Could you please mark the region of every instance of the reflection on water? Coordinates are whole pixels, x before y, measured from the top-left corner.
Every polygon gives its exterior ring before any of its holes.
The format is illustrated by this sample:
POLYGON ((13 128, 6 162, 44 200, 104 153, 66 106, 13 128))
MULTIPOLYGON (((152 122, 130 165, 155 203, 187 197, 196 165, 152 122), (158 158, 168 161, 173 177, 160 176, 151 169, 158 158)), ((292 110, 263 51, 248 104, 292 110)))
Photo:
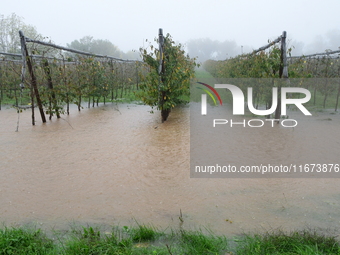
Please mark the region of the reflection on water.
MULTIPOLYGON (((14 109, 0 110, 0 220, 6 224, 17 224, 33 222, 49 227, 64 228, 69 222, 111 224, 131 224, 135 220, 164 228, 168 226, 177 227, 179 223, 178 217, 181 209, 184 220, 184 227, 194 227, 205 226, 218 233, 229 235, 238 234, 244 231, 270 229, 281 227, 287 230, 306 227, 339 229, 340 223, 340 196, 339 179, 191 179, 189 168, 189 137, 189 107, 175 109, 167 122, 161 124, 159 113, 151 114, 148 106, 126 105, 110 105, 84 110, 79 114, 75 109, 69 115, 42 125, 38 119, 37 126, 31 126, 30 111, 21 114, 19 132, 15 132, 17 120, 17 115, 14 109)), ((333 148, 320 144, 325 152, 339 150, 340 146, 338 139, 333 148)), ((298 153, 302 148, 309 149, 307 140, 306 144, 292 147, 291 155, 298 153)), ((261 140, 257 133, 257 138, 252 144, 256 147, 261 140)), ((275 160, 275 151, 262 151, 270 154, 275 160)), ((284 140, 277 152, 286 147, 284 140)), ((268 136, 266 142, 273 143, 268 136)))

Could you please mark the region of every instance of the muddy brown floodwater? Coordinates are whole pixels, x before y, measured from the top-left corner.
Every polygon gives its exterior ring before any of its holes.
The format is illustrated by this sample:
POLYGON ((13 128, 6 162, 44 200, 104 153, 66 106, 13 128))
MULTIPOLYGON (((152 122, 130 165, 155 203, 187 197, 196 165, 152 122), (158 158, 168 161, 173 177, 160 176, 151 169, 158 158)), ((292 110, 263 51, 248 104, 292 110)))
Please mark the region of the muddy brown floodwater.
MULTIPOLYGON (((183 227, 192 228, 206 227, 218 234, 235 235, 244 232, 277 229, 292 230, 310 227, 335 230, 340 228, 340 179, 335 178, 315 179, 288 178, 218 179, 198 179, 190 178, 189 163, 190 150, 189 107, 175 109, 166 123, 160 123, 159 113, 151 114, 150 107, 131 104, 109 105, 83 110, 79 113, 73 108, 70 115, 42 124, 38 115, 36 126, 31 126, 30 111, 23 112, 20 116, 19 132, 15 132, 18 116, 14 109, 0 110, 0 221, 7 225, 34 223, 46 228, 65 228, 71 223, 88 224, 130 225, 136 220, 162 228, 179 226, 179 215, 182 211, 184 222, 183 227)), ((335 148, 323 148, 330 151, 339 150, 339 146, 335 148)), ((333 139, 339 139, 340 133, 333 139)))

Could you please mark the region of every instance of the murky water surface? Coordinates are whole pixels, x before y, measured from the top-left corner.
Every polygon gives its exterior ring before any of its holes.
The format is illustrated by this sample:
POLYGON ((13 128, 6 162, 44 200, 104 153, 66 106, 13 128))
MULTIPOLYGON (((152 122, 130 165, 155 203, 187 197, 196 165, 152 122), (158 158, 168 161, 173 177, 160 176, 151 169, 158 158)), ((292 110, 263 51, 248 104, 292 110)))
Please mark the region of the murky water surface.
MULTIPOLYGON (((74 108, 70 115, 58 120, 54 119, 43 125, 37 115, 37 126, 31 126, 30 111, 23 112, 20 116, 19 132, 15 132, 18 116, 14 109, 0 110, 0 221, 7 225, 22 224, 33 222, 43 227, 65 228, 72 222, 87 224, 131 225, 136 220, 142 223, 151 223, 158 227, 178 227, 180 210, 183 215, 184 223, 183 227, 197 228, 201 226, 207 227, 219 234, 234 235, 249 231, 260 231, 281 228, 285 230, 301 229, 306 227, 328 229, 340 229, 340 179, 263 178, 245 179, 191 179, 189 168, 190 143, 189 118, 189 108, 174 109, 166 123, 160 123, 160 113, 150 114, 150 107, 128 104, 118 105, 109 105, 86 109, 79 113, 74 108)), ((325 153, 339 151, 340 132, 333 138, 338 140, 329 148, 327 144, 321 145, 325 153)), ((291 154, 298 153, 303 148, 308 148, 308 140, 305 145, 292 146, 291 154)), ((271 143, 270 137, 260 137, 258 132, 254 141, 271 143)), ((274 158, 282 152, 282 148, 278 147, 270 151, 274 158)), ((254 142, 254 150, 259 146, 254 142)), ((320 121, 320 129, 324 122, 320 121)))

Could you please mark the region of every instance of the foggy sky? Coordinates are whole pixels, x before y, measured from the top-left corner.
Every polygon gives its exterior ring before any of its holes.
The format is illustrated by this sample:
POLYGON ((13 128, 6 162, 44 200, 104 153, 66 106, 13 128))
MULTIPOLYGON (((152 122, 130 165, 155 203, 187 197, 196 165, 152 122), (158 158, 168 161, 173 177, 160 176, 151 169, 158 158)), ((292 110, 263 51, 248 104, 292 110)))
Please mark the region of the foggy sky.
POLYGON ((163 28, 165 34, 170 33, 175 41, 185 44, 191 39, 206 38, 221 41, 235 41, 238 45, 255 49, 266 44, 268 39, 272 40, 278 37, 286 29, 289 41, 297 46, 296 52, 306 54, 311 51, 323 51, 330 46, 339 47, 340 43, 335 40, 340 40, 339 33, 340 17, 339 13, 340 5, 340 0, 288 0, 284 1, 268 0, 175 0, 171 1, 153 0, 134 1, 130 0, 32 0, 1 0, 0 14, 7 16, 14 13, 24 18, 25 23, 35 26, 38 32, 44 36, 48 36, 54 43, 66 46, 67 43, 87 35, 91 35, 96 39, 108 39, 122 51, 137 50, 144 44, 146 47, 145 39, 153 41, 158 32, 158 28, 163 28))

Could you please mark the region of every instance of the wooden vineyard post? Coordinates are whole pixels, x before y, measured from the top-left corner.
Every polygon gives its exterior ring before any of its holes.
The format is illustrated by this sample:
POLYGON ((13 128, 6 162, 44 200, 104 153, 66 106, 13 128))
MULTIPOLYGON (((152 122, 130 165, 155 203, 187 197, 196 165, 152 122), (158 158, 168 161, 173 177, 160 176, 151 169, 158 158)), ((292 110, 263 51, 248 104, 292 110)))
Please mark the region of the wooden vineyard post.
POLYGON ((54 91, 52 79, 50 66, 49 65, 48 60, 45 60, 43 61, 44 71, 47 77, 47 84, 50 91, 49 101, 50 105, 50 110, 49 108, 50 114, 49 119, 50 121, 53 115, 52 106, 55 110, 57 118, 60 118, 60 115, 57 104, 56 96, 54 91), (53 103, 53 107, 52 105, 53 103))
POLYGON ((283 31, 281 43, 281 63, 280 74, 280 78, 288 79, 288 73, 287 58, 286 41, 287 34, 286 31, 283 31))
POLYGON ((164 70, 164 62, 163 58, 164 42, 163 30, 161 27, 159 30, 159 62, 158 73, 161 77, 161 75, 164 70))
POLYGON ((340 82, 338 85, 338 90, 336 99, 335 112, 339 111, 338 110, 338 106, 340 94, 340 82))
POLYGON ((139 75, 138 64, 137 61, 135 65, 136 69, 136 90, 139 90, 139 75))
POLYGON ((161 108, 162 106, 162 98, 160 86, 163 81, 164 68, 163 53, 164 39, 163 35, 163 31, 160 27, 159 32, 159 37, 158 41, 159 45, 159 64, 158 69, 159 79, 158 92, 159 100, 158 98, 161 108))
MULTIPOLYGON (((25 82, 26 64, 26 50, 25 38, 22 32, 20 30, 19 33, 21 46, 22 60, 23 61, 22 65, 21 78, 21 83, 23 87, 25 82)), ((34 93, 31 85, 30 88, 30 92, 31 104, 32 116, 31 114, 32 121, 32 125, 35 125, 35 121, 34 104, 34 93)))
MULTIPOLYGON (((288 71, 286 49, 286 39, 287 35, 286 31, 283 31, 281 38, 281 60, 279 72, 279 76, 287 81, 288 79, 288 71)), ((277 108, 275 114, 275 119, 279 120, 281 116, 281 96, 279 92, 277 108)), ((281 84, 279 84, 279 86, 278 90, 281 91, 281 84)))
POLYGON ((163 34, 163 30, 161 27, 159 30, 159 62, 158 73, 160 77, 159 86, 158 91, 159 89, 159 98, 161 113, 162 122, 166 121, 170 113, 170 110, 172 109, 164 109, 165 100, 166 92, 161 90, 160 85, 165 82, 164 73, 165 75, 165 70, 164 59, 165 55, 164 50, 164 46, 165 40, 163 34))
MULTIPOLYGON (((340 83, 338 78, 338 83, 339 83, 338 85, 338 89, 336 99, 335 112, 339 111, 338 110, 338 108, 340 93, 340 83)), ((340 67, 338 70, 338 77, 340 76, 340 67)))
MULTIPOLYGON (((46 119, 43 108, 39 93, 37 86, 37 82, 33 69, 31 59, 28 54, 27 48, 26 45, 26 40, 22 31, 19 31, 21 46, 21 48, 23 59, 25 59, 27 64, 28 68, 31 78, 31 90, 33 90, 36 97, 37 103, 43 123, 46 123, 46 119)), ((35 125, 34 116, 34 109, 33 100, 32 101, 32 125, 35 125)), ((33 94, 32 97, 33 98, 33 94)))
POLYGON ((0 68, 0 111, 1 109, 1 105, 3 98, 3 86, 2 83, 3 85, 2 80, 2 74, 1 65, 0 68))

